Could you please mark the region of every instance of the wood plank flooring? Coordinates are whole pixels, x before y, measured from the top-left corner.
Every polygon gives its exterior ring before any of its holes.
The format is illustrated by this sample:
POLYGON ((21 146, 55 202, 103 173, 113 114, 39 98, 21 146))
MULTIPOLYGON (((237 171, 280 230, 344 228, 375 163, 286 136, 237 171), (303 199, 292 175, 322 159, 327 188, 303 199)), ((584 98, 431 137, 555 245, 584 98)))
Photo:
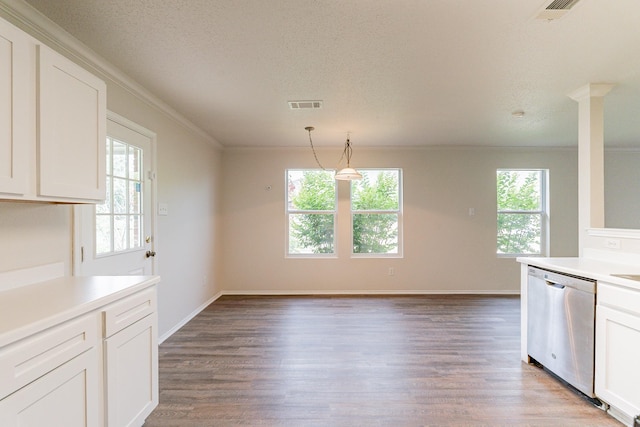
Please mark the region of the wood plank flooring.
POLYGON ((165 426, 622 426, 618 422, 539 368, 524 364, 519 359, 520 310, 518 297, 470 296, 247 297, 225 296, 216 301, 160 346, 160 404, 147 420, 145 427, 165 426))

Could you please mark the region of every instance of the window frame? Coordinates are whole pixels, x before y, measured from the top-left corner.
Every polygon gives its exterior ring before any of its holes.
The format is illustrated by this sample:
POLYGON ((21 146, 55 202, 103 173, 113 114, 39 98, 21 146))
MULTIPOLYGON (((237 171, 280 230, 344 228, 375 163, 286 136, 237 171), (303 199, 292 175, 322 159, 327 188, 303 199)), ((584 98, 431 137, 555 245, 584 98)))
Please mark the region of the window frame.
POLYGON ((287 168, 285 171, 285 252, 285 258, 338 258, 338 235, 338 187, 337 182, 334 178, 336 171, 333 169, 309 168, 287 168), (334 184, 334 210, 313 210, 289 209, 289 171, 295 171, 306 172, 304 171, 326 172, 331 173, 334 184), (299 215, 306 214, 333 215, 333 252, 329 253, 290 253, 290 221, 291 215, 299 215))
POLYGON ((403 172, 402 168, 358 168, 359 173, 370 171, 396 171, 398 174, 398 208, 394 210, 379 210, 375 209, 369 210, 353 210, 353 186, 354 182, 350 182, 349 189, 350 228, 350 253, 351 258, 403 258, 403 172), (354 252, 354 214, 397 214, 397 253, 358 253, 354 252))
POLYGON ((496 185, 496 234, 496 256, 499 258, 514 258, 522 256, 531 257, 545 257, 549 252, 549 221, 550 217, 549 208, 549 169, 541 168, 497 168, 495 177, 500 172, 540 172, 540 210, 516 210, 510 209, 500 210, 498 206, 497 193, 497 182, 496 185), (540 253, 524 253, 520 252, 516 253, 498 253, 497 240, 499 230, 497 226, 499 214, 536 215, 540 216, 540 253))

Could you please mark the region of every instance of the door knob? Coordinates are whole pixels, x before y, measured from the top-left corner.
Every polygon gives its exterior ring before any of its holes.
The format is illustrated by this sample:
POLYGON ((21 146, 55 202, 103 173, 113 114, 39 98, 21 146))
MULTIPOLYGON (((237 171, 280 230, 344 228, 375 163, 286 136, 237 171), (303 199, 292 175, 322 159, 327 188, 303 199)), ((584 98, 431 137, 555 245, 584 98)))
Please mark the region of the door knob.
POLYGON ((156 253, 155 251, 147 251, 145 255, 147 259, 148 258, 151 257, 155 257, 156 253))

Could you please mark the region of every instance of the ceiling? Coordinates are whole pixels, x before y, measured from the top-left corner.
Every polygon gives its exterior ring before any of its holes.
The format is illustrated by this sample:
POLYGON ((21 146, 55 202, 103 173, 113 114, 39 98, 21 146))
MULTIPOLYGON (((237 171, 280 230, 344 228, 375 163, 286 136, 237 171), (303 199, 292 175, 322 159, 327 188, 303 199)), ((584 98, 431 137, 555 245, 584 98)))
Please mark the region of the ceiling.
POLYGON ((26 0, 37 9, 198 126, 224 147, 289 147, 309 144, 304 126, 315 126, 314 143, 318 146, 341 146, 349 132, 354 146, 478 145, 483 146, 577 146, 578 106, 567 94, 590 82, 613 83, 617 86, 605 97, 605 143, 612 146, 640 146, 640 0, 581 0, 561 19, 549 21, 534 18, 551 0, 99 0, 26 0), (287 100, 323 100, 321 110, 290 110, 287 100), (513 111, 524 111, 524 117, 514 118, 513 111))

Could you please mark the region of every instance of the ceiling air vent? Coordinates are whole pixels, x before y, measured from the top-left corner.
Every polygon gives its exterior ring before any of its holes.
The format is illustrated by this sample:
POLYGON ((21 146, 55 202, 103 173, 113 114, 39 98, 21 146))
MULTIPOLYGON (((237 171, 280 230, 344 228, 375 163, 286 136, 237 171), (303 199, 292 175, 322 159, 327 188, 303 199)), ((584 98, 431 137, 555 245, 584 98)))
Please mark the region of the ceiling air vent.
POLYGON ((539 12, 536 16, 537 19, 548 20, 555 20, 560 18, 566 14, 574 5, 581 0, 553 0, 539 12))
POLYGON ((301 101, 288 101, 288 102, 290 109, 294 110, 303 109, 317 109, 322 108, 322 101, 320 100, 305 100, 301 101))

